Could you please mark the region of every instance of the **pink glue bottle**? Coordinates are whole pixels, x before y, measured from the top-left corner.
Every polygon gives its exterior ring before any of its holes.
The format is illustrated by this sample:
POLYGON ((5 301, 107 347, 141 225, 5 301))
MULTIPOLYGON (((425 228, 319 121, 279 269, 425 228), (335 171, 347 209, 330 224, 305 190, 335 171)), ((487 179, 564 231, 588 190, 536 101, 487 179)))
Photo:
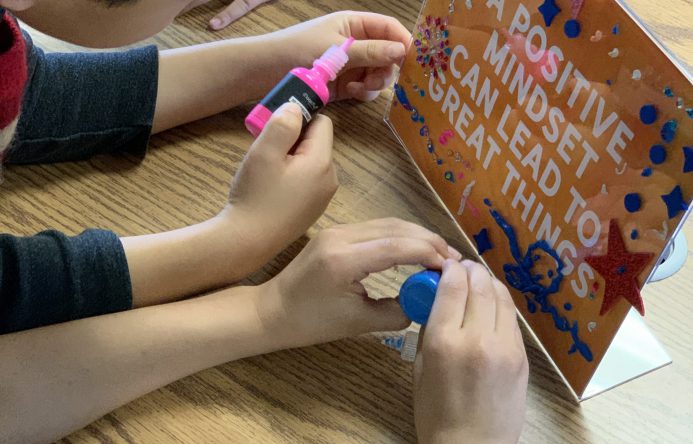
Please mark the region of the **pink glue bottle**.
POLYGON ((335 80, 338 74, 348 61, 348 50, 355 39, 351 37, 340 46, 333 45, 318 59, 314 61, 312 69, 298 67, 293 69, 275 86, 261 102, 254 107, 245 120, 246 127, 255 138, 259 135, 270 118, 273 112, 287 102, 295 103, 301 110, 303 117, 303 127, 307 126, 314 116, 328 103, 330 94, 327 86, 329 82, 335 80))

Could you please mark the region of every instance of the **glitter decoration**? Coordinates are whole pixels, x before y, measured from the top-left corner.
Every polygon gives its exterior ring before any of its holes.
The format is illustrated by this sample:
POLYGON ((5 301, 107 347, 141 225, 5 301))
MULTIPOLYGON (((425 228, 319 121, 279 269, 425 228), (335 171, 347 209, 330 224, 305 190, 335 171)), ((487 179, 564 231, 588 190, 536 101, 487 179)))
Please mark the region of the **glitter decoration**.
POLYGON ((668 143, 672 141, 675 138, 678 127, 678 122, 673 119, 664 123, 660 131, 660 134, 663 140, 668 143))
POLYGON ((684 159, 683 172, 686 173, 693 172, 693 147, 685 146, 682 148, 684 155, 684 159))
POLYGON ((455 10, 455 0, 450 0, 448 10, 451 15, 455 10))
POLYGON ((472 9, 473 6, 472 1, 473 0, 466 0, 465 4, 467 8, 468 9, 472 9))
POLYGON ((446 171, 444 174, 444 178, 448 181, 452 183, 455 183, 455 177, 453 172, 451 171, 446 171))
POLYGON ((687 205, 683 198, 681 187, 678 185, 676 185, 669 194, 663 195, 661 197, 667 207, 667 212, 669 219, 676 217, 681 211, 687 211, 687 205))
POLYGON ((603 38, 603 34, 602 31, 598 30, 590 37, 590 41, 594 43, 598 42, 603 38))
POLYGON ((538 10, 542 15, 546 26, 550 27, 556 15, 562 11, 556 6, 555 0, 545 0, 543 4, 539 6, 538 10))
MULTIPOLYGON (((591 332, 597 327, 597 323, 594 321, 590 321, 589 323, 588 321, 587 328, 590 333, 591 332)), ((590 294, 590 299, 594 299, 594 295, 592 294, 590 294)))
POLYGON ((584 0, 572 0, 571 5, 571 17, 576 18, 577 18, 580 12, 584 2, 584 0))
POLYGON ((630 193, 625 196, 624 201, 624 206, 628 212, 633 213, 639 211, 641 207, 641 199, 638 193, 630 193))
POLYGON ((447 27, 448 22, 447 18, 433 18, 430 15, 425 18, 424 22, 418 25, 414 42, 417 54, 416 61, 424 70, 424 76, 428 77, 432 76, 437 79, 444 72, 448 70, 449 57, 452 51, 449 45, 449 31, 447 27))
POLYGON ((684 100, 682 97, 678 97, 676 101, 676 106, 678 109, 682 109, 684 106, 684 100))
POLYGON ((667 155, 666 148, 662 145, 654 145, 650 148, 649 157, 653 164, 658 165, 663 163, 666 159, 667 155))
POLYGON ((613 48, 608 54, 611 58, 615 58, 619 56, 620 52, 618 48, 613 48))
POLYGON ((643 124, 649 125, 653 123, 657 120, 657 110, 655 106, 651 104, 646 105, 642 106, 639 113, 640 119, 643 124))
POLYGON ((483 228, 478 234, 473 235, 473 239, 477 245, 477 250, 479 255, 483 255, 487 251, 493 248, 493 246, 489 238, 489 234, 487 229, 483 228))
POLYGON ((612 219, 609 226, 607 253, 600 256, 586 256, 585 261, 605 279, 605 289, 602 304, 600 311, 600 316, 605 314, 619 302, 624 299, 634 307, 644 317, 644 305, 640 293, 638 282, 638 277, 655 255, 650 252, 631 252, 626 249, 617 221, 612 219))
POLYGON ((634 80, 639 80, 642 78, 642 74, 640 70, 636 69, 634 70, 633 70, 631 78, 634 80))
POLYGON ((572 39, 577 37, 580 35, 581 29, 580 23, 575 19, 571 19, 566 21, 564 27, 564 32, 567 37, 572 39))

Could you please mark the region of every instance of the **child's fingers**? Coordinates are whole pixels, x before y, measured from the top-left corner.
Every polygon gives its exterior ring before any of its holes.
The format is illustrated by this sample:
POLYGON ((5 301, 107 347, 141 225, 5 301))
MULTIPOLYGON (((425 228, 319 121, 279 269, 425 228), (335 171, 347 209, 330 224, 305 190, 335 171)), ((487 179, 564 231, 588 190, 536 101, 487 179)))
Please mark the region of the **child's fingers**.
POLYGON ((349 61, 346 68, 365 67, 383 67, 395 64, 399 64, 405 54, 405 45, 400 42, 396 42, 385 40, 355 40, 349 51, 349 61))
POLYGON ((421 239, 402 237, 387 237, 350 245, 346 247, 344 266, 350 277, 355 280, 361 280, 365 278, 371 273, 375 273, 389 269, 396 265, 422 265, 428 268, 440 269, 443 265, 444 257, 439 254, 431 243, 421 239))
POLYGON ((404 237, 421 239, 431 243, 439 254, 446 258, 450 258, 461 261, 462 255, 450 247, 446 241, 439 235, 417 224, 400 219, 394 218, 383 218, 345 226, 344 241, 351 243, 363 242, 376 239, 388 237, 404 237))
POLYGON ((492 278, 487 269, 480 264, 469 260, 466 260, 461 263, 468 269, 469 283, 469 299, 467 302, 464 323, 464 327, 481 332, 486 331, 493 331, 495 327, 496 310, 495 289, 492 282, 492 278))
POLYGON ((398 42, 406 46, 410 44, 411 39, 411 35, 404 25, 395 18, 375 13, 365 12, 350 12, 348 17, 349 29, 351 33, 356 39, 378 39, 398 42))
POLYGON ((370 102, 378 98, 380 94, 380 90, 373 91, 366 89, 366 88, 363 82, 351 82, 346 85, 346 92, 349 98, 364 102, 370 102))
POLYGON ((302 127, 302 115, 300 110, 297 105, 290 103, 286 103, 277 110, 273 114, 261 133, 251 147, 250 152, 269 156, 275 159, 283 159, 296 143, 300 135, 302 127))
POLYGON ((369 332, 376 331, 392 331, 404 329, 411 323, 403 312, 397 299, 389 298, 373 299, 367 296, 361 298, 361 306, 363 310, 362 318, 365 323, 365 331, 369 332))
POLYGON ((434 337, 438 337, 460 329, 464 321, 469 290, 468 274, 468 270, 457 261, 446 260, 443 266, 443 270, 427 325, 428 334, 434 337))
POLYGON ((388 86, 394 79, 394 65, 388 65, 390 66, 375 68, 371 68, 363 80, 364 88, 369 91, 378 91, 383 89, 388 86))
POLYGON ((299 156, 307 156, 309 161, 315 166, 328 165, 332 163, 333 143, 333 127, 332 120, 326 116, 318 114, 313 119, 306 129, 304 136, 296 150, 295 154, 299 156))
POLYGON ((270 0, 234 0, 226 8, 210 20, 209 25, 212 30, 220 30, 237 20, 258 6, 270 0))
POLYGON ((495 290, 496 315, 495 328, 498 333, 508 338, 513 338, 515 335, 518 328, 518 325, 515 305, 509 292, 507 287, 498 280, 496 279, 492 279, 493 286, 495 290))

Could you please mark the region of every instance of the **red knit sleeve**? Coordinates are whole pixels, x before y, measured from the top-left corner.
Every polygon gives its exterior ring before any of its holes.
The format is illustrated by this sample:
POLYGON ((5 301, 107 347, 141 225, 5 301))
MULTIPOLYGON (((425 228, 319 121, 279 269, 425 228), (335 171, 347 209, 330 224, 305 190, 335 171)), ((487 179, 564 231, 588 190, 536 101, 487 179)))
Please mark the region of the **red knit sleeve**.
POLYGON ((27 79, 27 66, 25 42, 17 24, 9 15, 0 11, 0 129, 6 127, 17 118, 20 109, 23 93, 27 79))

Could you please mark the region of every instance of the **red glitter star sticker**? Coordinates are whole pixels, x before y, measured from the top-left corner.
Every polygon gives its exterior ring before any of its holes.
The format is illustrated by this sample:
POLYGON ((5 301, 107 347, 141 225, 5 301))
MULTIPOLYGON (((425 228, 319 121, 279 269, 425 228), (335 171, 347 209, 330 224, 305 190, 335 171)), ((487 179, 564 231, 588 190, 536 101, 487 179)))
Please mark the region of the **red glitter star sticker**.
POLYGON ((595 269, 605 280, 605 286, 603 302, 599 314, 604 315, 623 297, 644 317, 644 305, 641 297, 637 278, 653 257, 653 253, 631 253, 627 251, 619 228, 616 219, 611 219, 608 236, 608 251, 606 255, 585 257, 585 261, 595 269))

